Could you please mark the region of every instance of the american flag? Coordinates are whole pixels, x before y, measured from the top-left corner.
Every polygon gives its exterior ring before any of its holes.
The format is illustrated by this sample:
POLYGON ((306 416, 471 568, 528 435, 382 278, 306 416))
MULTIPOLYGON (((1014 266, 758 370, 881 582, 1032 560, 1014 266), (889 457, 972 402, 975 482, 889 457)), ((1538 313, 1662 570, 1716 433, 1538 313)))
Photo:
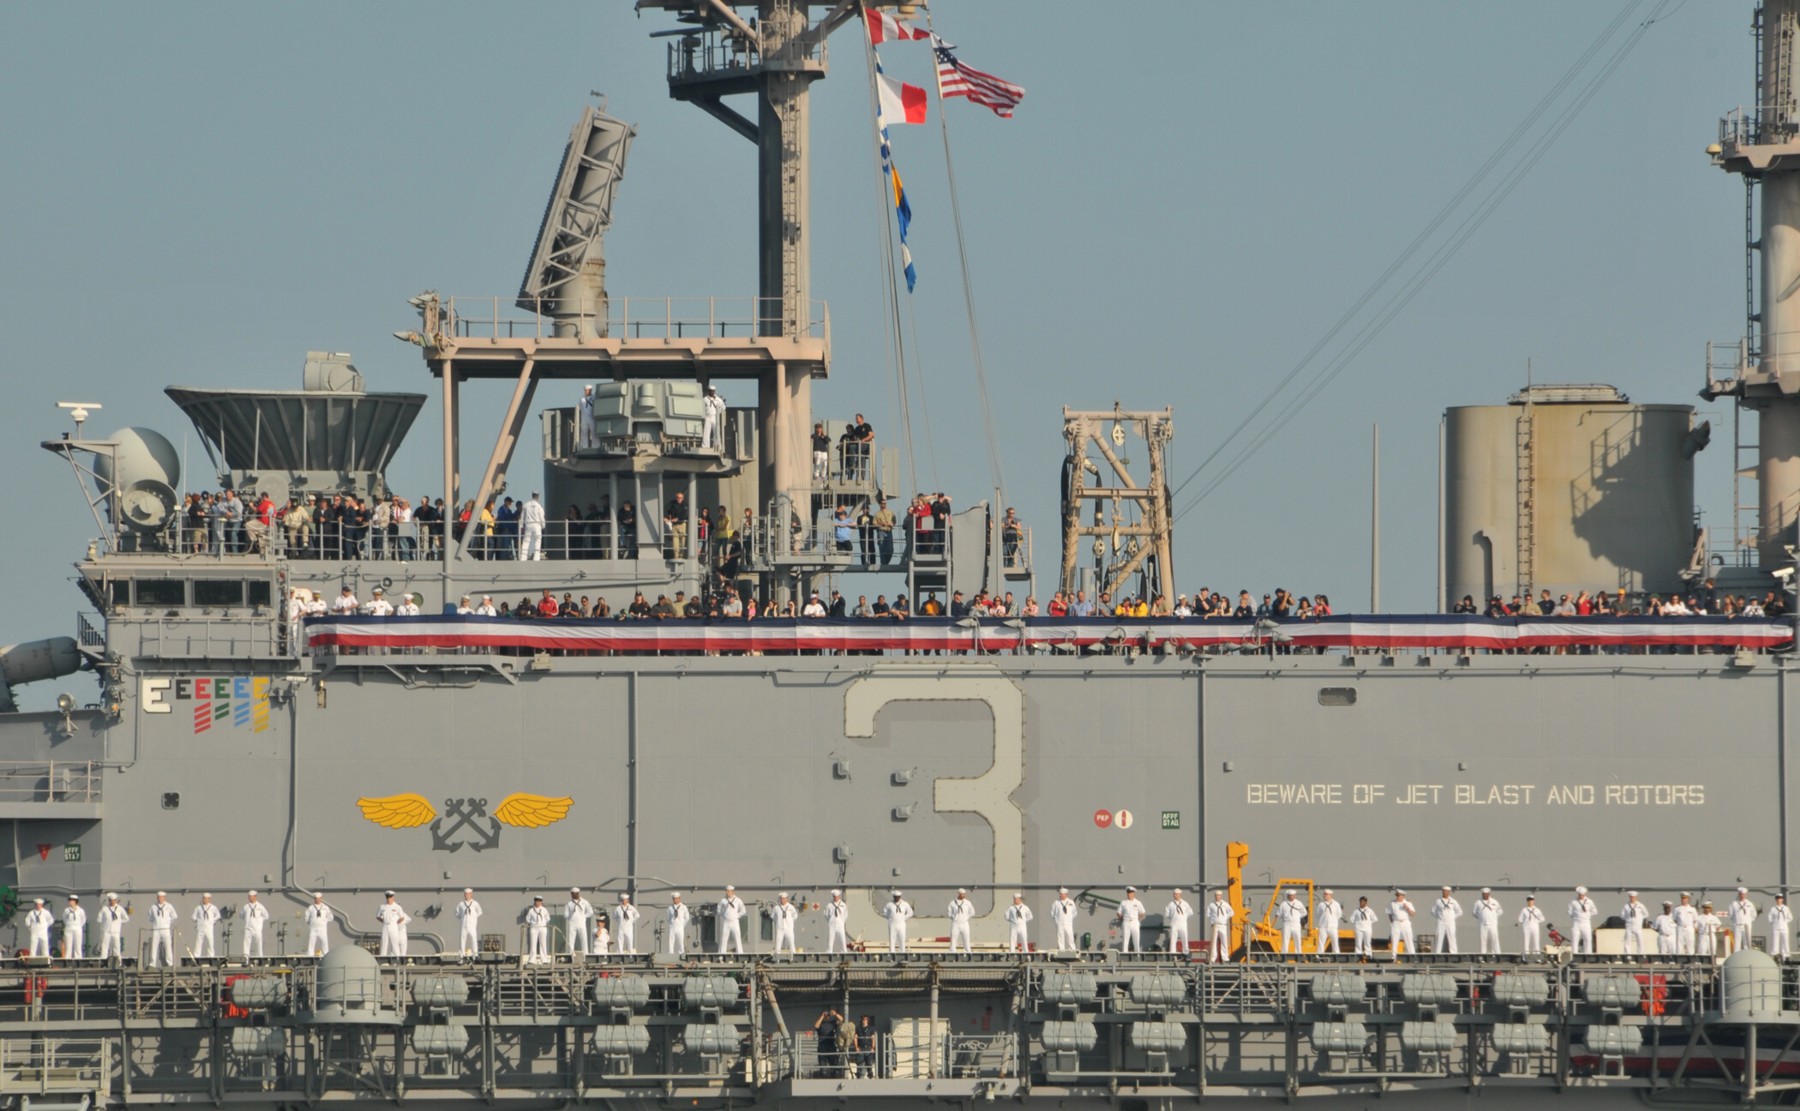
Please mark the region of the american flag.
POLYGON ((937 76, 940 97, 945 98, 960 96, 987 107, 1003 118, 1010 118, 1025 94, 1023 87, 975 69, 958 60, 953 53, 953 46, 935 33, 931 39, 937 61, 937 76))

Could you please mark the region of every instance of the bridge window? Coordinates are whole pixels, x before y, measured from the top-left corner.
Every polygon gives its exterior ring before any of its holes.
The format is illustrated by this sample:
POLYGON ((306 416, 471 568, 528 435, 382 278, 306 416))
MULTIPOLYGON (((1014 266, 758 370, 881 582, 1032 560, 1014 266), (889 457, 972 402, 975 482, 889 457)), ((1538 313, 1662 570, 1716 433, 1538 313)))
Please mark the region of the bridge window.
POLYGON ((198 606, 240 606, 244 605, 245 583, 237 580, 195 580, 194 585, 194 604, 198 606))
POLYGON ((149 580, 136 580, 135 589, 136 604, 140 606, 182 606, 186 604, 186 583, 181 580, 149 580))
POLYGON ((1357 689, 1353 687, 1324 687, 1319 689, 1318 696, 1318 701, 1321 706, 1332 707, 1343 707, 1355 705, 1357 698, 1357 689))

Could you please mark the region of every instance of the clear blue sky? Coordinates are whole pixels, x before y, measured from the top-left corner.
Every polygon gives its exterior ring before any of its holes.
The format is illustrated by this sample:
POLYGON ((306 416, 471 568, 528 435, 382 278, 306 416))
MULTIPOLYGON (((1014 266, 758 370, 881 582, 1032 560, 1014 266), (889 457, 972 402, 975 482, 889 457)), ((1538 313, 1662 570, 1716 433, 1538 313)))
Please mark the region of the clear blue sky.
MULTIPOLYGON (((57 399, 103 401, 95 430, 145 423, 180 441, 186 425, 162 386, 295 387, 306 349, 349 350, 375 390, 430 390, 418 351, 389 337, 414 322, 405 300, 420 290, 507 295, 523 267, 565 135, 592 89, 639 129, 608 241, 609 285, 616 297, 754 293, 753 148, 665 90, 662 14, 594 0, 579 4, 11 4, 1 50, 0 303, 7 399, 0 416, 12 525, 0 564, 10 603, 1 641, 68 633, 81 600, 66 580, 92 527, 63 463, 35 445, 67 428, 57 399)), ((1615 0, 1465 4, 1062 3, 944 0, 934 18, 970 62, 1029 88, 1014 121, 952 102, 952 138, 1010 499, 1036 526, 1041 588, 1053 576, 1061 406, 1175 406, 1178 479, 1317 341, 1621 9, 1615 0)), ((1345 609, 1366 607, 1369 426, 1383 428, 1384 608, 1421 610, 1433 604, 1437 423, 1445 406, 1504 401, 1533 361, 1537 381, 1609 381, 1643 401, 1698 403, 1703 343, 1742 331, 1742 189, 1703 157, 1721 113, 1751 99, 1750 3, 1674 2, 1580 117, 1454 260, 1277 440, 1180 522, 1178 586, 1326 591, 1345 609)), ((861 43, 853 24, 833 40, 832 77, 815 87, 814 294, 833 307, 835 371, 815 395, 820 416, 868 412, 884 435, 896 429, 881 324, 876 202, 861 43)), ((930 441, 920 420, 921 481, 977 499, 989 470, 971 376, 936 124, 894 137, 912 198, 930 441)), ((1709 524, 1729 517, 1729 410, 1720 405, 1698 483, 1709 524)), ((423 414, 391 475, 406 494, 436 488, 436 401, 423 414)), ((924 49, 899 43, 883 49, 890 73, 927 83, 924 49)))

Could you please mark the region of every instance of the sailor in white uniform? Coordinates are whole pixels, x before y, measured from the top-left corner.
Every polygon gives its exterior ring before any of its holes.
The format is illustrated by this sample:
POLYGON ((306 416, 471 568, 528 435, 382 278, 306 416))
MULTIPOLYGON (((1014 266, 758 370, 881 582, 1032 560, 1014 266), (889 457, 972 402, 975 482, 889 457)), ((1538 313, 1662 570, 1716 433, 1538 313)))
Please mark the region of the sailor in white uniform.
POLYGON ((1723 926, 1722 919, 1715 913, 1713 905, 1710 901, 1704 901, 1697 922, 1697 955, 1710 957, 1716 955, 1718 948, 1718 938, 1723 926))
POLYGON ((1674 904, 1666 899, 1662 904, 1664 912, 1653 919, 1651 926, 1657 935, 1658 947, 1658 954, 1664 956, 1673 955, 1677 953, 1680 928, 1673 911, 1674 904))
POLYGON ((1215 963, 1227 960, 1230 954, 1229 930, 1236 913, 1234 907, 1226 901, 1224 890, 1214 890, 1212 901, 1206 906, 1205 918, 1208 934, 1208 961, 1215 963))
POLYGON ((45 901, 42 897, 34 899, 34 908, 24 917, 28 933, 29 955, 34 958, 47 958, 51 957, 50 946, 50 934, 55 921, 54 915, 45 908, 45 901))
POLYGON ((1051 905, 1050 914, 1057 933, 1056 947, 1058 951, 1072 951, 1076 950, 1075 923, 1077 904, 1069 896, 1068 887, 1059 887, 1058 897, 1051 905))
POLYGON ((1482 887, 1481 898, 1475 902, 1472 913, 1478 925, 1478 952, 1483 955, 1496 955, 1500 953, 1500 922, 1504 912, 1501 904, 1493 898, 1490 887, 1482 887))
POLYGON ((325 956, 329 951, 329 926, 334 920, 334 915, 331 909, 325 902, 322 892, 315 892, 314 902, 306 908, 303 916, 308 932, 305 953, 310 956, 325 956))
POLYGON ((242 957, 246 962, 252 958, 259 958, 264 955, 263 940, 263 930, 269 919, 268 908, 258 900, 258 891, 250 890, 247 895, 247 901, 236 913, 242 924, 242 957))
POLYGON ((565 915, 567 936, 566 943, 568 952, 571 956, 578 955, 585 957, 588 953, 591 924, 595 911, 591 902, 584 897, 579 887, 572 887, 565 908, 565 915))
POLYGON ((1575 890, 1576 897, 1568 905, 1571 928, 1571 947, 1574 954, 1590 954, 1594 953, 1593 918, 1598 912, 1597 905, 1589 898, 1586 886, 1578 886, 1575 890))
POLYGON ((580 400, 578 409, 579 419, 579 444, 582 449, 590 449, 596 446, 594 403, 594 389, 591 384, 583 387, 583 394, 580 400))
POLYGON ((80 906, 79 895, 70 894, 62 916, 63 926, 63 960, 81 959, 84 955, 84 942, 87 917, 85 910, 80 906))
POLYGON ((1692 904, 1692 894, 1683 891, 1680 895, 1680 903, 1673 909, 1672 916, 1676 929, 1676 955, 1694 955, 1696 951, 1696 941, 1699 922, 1699 911, 1692 904))
POLYGON ((396 893, 390 889, 384 893, 384 901, 379 907, 375 918, 381 924, 379 955, 386 957, 406 958, 408 950, 409 938, 406 926, 412 919, 397 902, 396 893))
POLYGON ((897 890, 892 892, 891 902, 882 907, 881 915, 888 921, 889 945, 890 952, 903 953, 907 951, 907 923, 914 915, 914 911, 910 904, 903 898, 903 893, 897 890))
POLYGON ((778 902, 769 910, 773 923, 774 944, 773 951, 778 955, 785 951, 791 955, 797 951, 796 928, 798 909, 796 905, 790 901, 788 893, 782 891, 778 896, 778 902))
POLYGON ((727 884, 723 898, 716 905, 716 914, 719 926, 717 953, 721 955, 733 953, 743 956, 744 950, 741 926, 741 920, 747 912, 745 904, 736 894, 734 885, 727 884))
POLYGON ((717 450, 720 446, 720 432, 727 407, 726 402, 716 392, 713 386, 709 385, 705 387, 703 401, 704 414, 701 450, 717 450))
POLYGON ((963 953, 971 953, 970 932, 970 925, 975 909, 972 904, 966 897, 967 892, 965 888, 958 888, 956 897, 947 905, 947 917, 950 923, 949 950, 952 954, 958 952, 959 942, 963 953))
POLYGON ((634 904, 629 894, 621 893, 613 917, 613 928, 616 951, 622 955, 636 955, 635 928, 642 915, 639 908, 634 904))
POLYGON ((1650 908, 1639 900, 1638 892, 1634 890, 1628 892, 1627 902, 1623 905, 1620 914, 1624 927, 1622 950, 1625 955, 1640 956, 1644 954, 1643 928, 1650 918, 1650 908))
POLYGON ((1416 907, 1409 900, 1404 889, 1397 889, 1387 908, 1387 916, 1390 923, 1390 953, 1396 960, 1403 950, 1409 954, 1414 952, 1414 934, 1412 920, 1417 913, 1416 907))
POLYGON ((1316 907, 1317 918, 1316 925, 1319 932, 1318 953, 1340 954, 1340 926, 1344 919, 1344 911, 1342 906, 1335 898, 1332 889, 1323 889, 1323 897, 1316 907))
POLYGON ((824 908, 827 927, 827 937, 826 950, 827 954, 842 954, 847 952, 847 917, 848 907, 842 896, 841 890, 832 889, 830 902, 824 908))
POLYGON ((1748 897, 1747 889, 1740 886, 1737 890, 1737 897, 1727 908, 1729 921, 1732 929, 1734 950, 1751 948, 1753 928, 1758 914, 1758 908, 1748 897))
POLYGON ((1277 905, 1274 916, 1281 933, 1280 949, 1281 953, 1301 953, 1303 945, 1303 927, 1309 915, 1308 907, 1299 900, 1298 889, 1290 889, 1285 900, 1277 905))
POLYGON ((95 914, 101 930, 100 960, 122 958, 122 939, 124 927, 131 920, 128 911, 118 901, 116 893, 107 893, 107 903, 95 914))
POLYGON ((666 912, 666 952, 671 955, 685 955, 686 932, 690 921, 690 910, 682 901, 680 893, 675 891, 671 896, 672 901, 666 912))
POLYGON ((1441 954, 1454 954, 1458 952, 1456 931, 1458 920, 1464 912, 1460 902, 1455 899, 1449 886, 1443 886, 1439 898, 1434 903, 1431 912, 1436 924, 1434 952, 1441 954))
POLYGON ((1118 905, 1116 917, 1120 924, 1121 934, 1120 952, 1125 953, 1141 953, 1141 922, 1146 913, 1145 907, 1137 896, 1135 886, 1127 886, 1125 898, 1118 905))
POLYGON ((151 932, 151 944, 148 967, 158 967, 159 957, 166 962, 168 967, 173 968, 177 965, 173 944, 174 927, 179 915, 177 909, 168 901, 166 892, 158 890, 155 903, 151 906, 148 915, 151 932))
POLYGON ((1163 913, 1165 925, 1168 931, 1168 951, 1172 953, 1187 953, 1191 947, 1189 923, 1195 912, 1194 905, 1185 901, 1182 889, 1177 888, 1172 891, 1171 899, 1164 909, 1163 913))
POLYGON ((1793 913, 1786 903, 1785 895, 1777 894, 1766 915, 1769 926, 1768 951, 1770 955, 1779 959, 1790 956, 1793 930, 1793 913))
POLYGON ((516 558, 521 561, 539 560, 543 559, 542 548, 542 539, 546 521, 546 514, 537 492, 533 492, 530 498, 519 511, 520 544, 516 558))
POLYGON ((1365 963, 1372 958, 1372 936, 1377 920, 1377 912, 1369 904, 1367 897, 1359 897, 1358 908, 1351 913, 1349 920, 1353 935, 1353 948, 1356 955, 1365 963))
POLYGON ((1014 893, 1012 903, 1003 913, 1009 928, 1009 952, 1020 953, 1029 951, 1028 925, 1033 919, 1033 912, 1023 901, 1023 893, 1014 893))
POLYGON ((1528 895, 1524 906, 1519 913, 1517 921, 1522 931, 1521 954, 1537 954, 1542 952, 1542 931, 1547 918, 1535 901, 1535 895, 1528 895))
POLYGON ((527 943, 524 963, 548 964, 551 959, 548 947, 548 929, 551 916, 542 896, 534 896, 532 905, 525 913, 525 922, 527 929, 527 943))
POLYGON ((385 617, 392 616, 394 612, 393 606, 385 597, 383 588, 378 586, 373 589, 371 601, 363 607, 363 613, 370 616, 385 617))
POLYGON ((217 957, 215 936, 217 925, 221 918, 221 912, 213 902, 210 892, 203 892, 200 902, 189 915, 194 925, 194 944, 191 955, 196 959, 203 958, 211 959, 217 957))
POLYGON ((480 947, 479 936, 479 921, 482 914, 482 907, 474 897, 473 888, 464 888, 463 899, 456 904, 453 912, 459 923, 459 950, 462 957, 471 958, 477 955, 480 947))

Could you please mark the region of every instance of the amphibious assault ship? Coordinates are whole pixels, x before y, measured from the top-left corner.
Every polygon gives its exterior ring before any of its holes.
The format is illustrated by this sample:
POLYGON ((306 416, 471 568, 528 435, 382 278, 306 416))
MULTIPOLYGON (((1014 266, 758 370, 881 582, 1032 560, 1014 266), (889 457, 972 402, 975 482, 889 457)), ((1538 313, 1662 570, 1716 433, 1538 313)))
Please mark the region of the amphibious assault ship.
MULTIPOLYGON (((1534 891, 1556 921, 1572 887, 1586 884, 1609 915, 1626 888, 1724 898, 1741 884, 1762 904, 1791 885, 1791 623, 1773 618, 1369 616, 1314 619, 1041 618, 522 620, 471 613, 481 596, 717 597, 727 583, 761 599, 802 597, 867 572, 903 576, 912 598, 1031 588, 1032 541, 979 502, 930 539, 838 546, 833 514, 902 491, 886 444, 813 471, 811 391, 831 370, 830 316, 809 286, 807 108, 832 32, 862 14, 852 2, 639 0, 672 19, 668 87, 758 146, 760 290, 736 302, 609 299, 601 247, 633 130, 595 107, 575 125, 519 293, 501 299, 420 295, 402 336, 419 347, 442 408, 442 501, 447 508, 536 489, 551 511, 543 560, 516 560, 477 523, 403 538, 191 526, 177 452, 148 427, 50 440, 88 490, 97 534, 75 567, 88 608, 75 636, 10 649, 6 686, 91 672, 97 696, 4 717, 3 804, 15 850, 0 872, 17 897, 118 894, 134 909, 123 960, 21 958, 0 982, 0 1102, 47 1109, 140 1103, 688 1106, 1020 1102, 1147 1111, 1187 1101, 1381 1097, 1405 1102, 1790 1103, 1800 1086, 1800 967, 1765 956, 1766 928, 1731 957, 1623 956, 1617 929, 1600 930, 1601 953, 1513 958, 1386 951, 1370 964, 1329 957, 1315 929, 1298 957, 1274 958, 1254 898, 1328 884, 1342 897, 1489 885, 1512 913, 1534 891), (572 954, 556 920, 551 964, 522 961, 524 908, 574 884, 606 909, 628 894, 647 911, 634 954, 572 954), (1162 942, 1168 889, 1223 886, 1238 910, 1228 962, 1185 952, 1123 953, 1116 910, 1128 884, 1147 894, 1146 942, 1162 942), (498 439, 464 446, 462 389, 478 379, 512 385, 498 439), (151 968, 143 912, 160 889, 181 908, 177 968, 151 968), (751 904, 748 955, 717 957, 714 901, 728 882, 751 904), (412 913, 410 957, 374 958, 375 907, 390 889, 412 913), (219 959, 192 960, 187 912, 205 890, 224 908, 219 959), (303 614, 305 601, 405 595, 419 615, 303 614), (241 959, 241 908, 251 888, 275 909, 263 959, 241 959), (973 954, 946 953, 943 907, 964 886, 976 904, 973 954), (872 1016, 874 1037, 847 1056, 818 1034, 826 1011, 872 1016), (329 955, 307 955, 298 915, 317 891, 336 910, 329 955), (911 952, 891 952, 877 910, 901 889, 917 909, 911 952), (1037 912, 1032 952, 1007 953, 1002 912, 1016 890, 1037 912), (659 911, 676 892, 698 907, 687 954, 671 955, 659 911), (460 953, 451 909, 467 886, 484 905, 479 954, 460 953), (1062 886, 1078 904, 1077 946, 1054 952, 1046 909, 1062 886), (822 904, 846 894, 854 952, 826 955, 822 904), (771 952, 778 894, 799 902, 798 953, 771 952), (731 506, 729 568, 701 526, 701 507, 731 506), (708 420, 706 385, 757 400, 708 420), (541 477, 511 481, 522 444, 540 444, 541 477), (593 503, 609 512, 565 527, 556 507, 593 503), (754 119, 723 98, 752 93, 754 119)), ((1800 126, 1793 49, 1800 0, 1769 0, 1759 10, 1758 108, 1726 119, 1713 158, 1760 188, 1761 303, 1752 339, 1709 367, 1706 389, 1757 414, 1755 564, 1710 564, 1691 524, 1693 458, 1707 437, 1687 406, 1639 406, 1605 386, 1547 387, 1448 415, 1442 505, 1445 590, 1480 597, 1614 583, 1630 603, 1713 579, 1724 589, 1775 590, 1791 565, 1800 454, 1789 296, 1800 261, 1800 126)), ((298 391, 171 387, 229 490, 274 501, 376 497, 426 395, 369 391, 346 355, 311 352, 298 391)), ((1175 570, 1162 461, 1171 413, 1068 410, 1060 588, 1171 593, 1175 570), (1150 463, 1135 475, 1117 447, 1132 436, 1150 463)))

